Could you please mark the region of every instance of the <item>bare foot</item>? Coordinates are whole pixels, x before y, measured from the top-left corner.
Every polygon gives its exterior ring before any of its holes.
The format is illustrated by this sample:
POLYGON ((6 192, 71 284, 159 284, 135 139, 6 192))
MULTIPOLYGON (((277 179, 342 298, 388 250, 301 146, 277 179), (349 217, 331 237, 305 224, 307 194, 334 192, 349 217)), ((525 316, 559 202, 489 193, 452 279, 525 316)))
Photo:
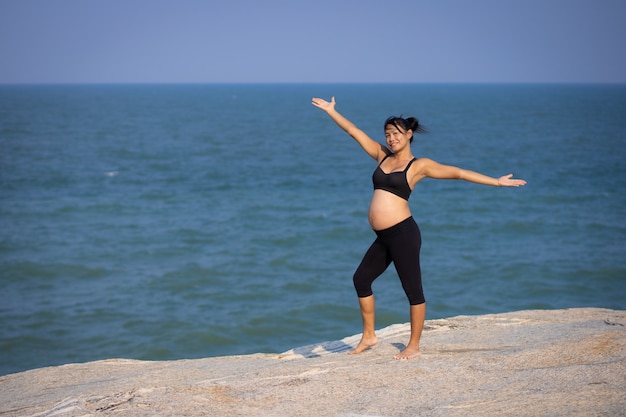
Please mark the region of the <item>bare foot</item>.
POLYGON ((363 337, 356 348, 350 352, 348 353, 351 354, 359 354, 371 348, 377 344, 378 340, 376 336, 368 338, 363 337))
POLYGON ((420 352, 419 348, 406 347, 405 350, 394 356, 394 359, 401 360, 406 360, 415 358, 421 355, 421 350, 420 352))

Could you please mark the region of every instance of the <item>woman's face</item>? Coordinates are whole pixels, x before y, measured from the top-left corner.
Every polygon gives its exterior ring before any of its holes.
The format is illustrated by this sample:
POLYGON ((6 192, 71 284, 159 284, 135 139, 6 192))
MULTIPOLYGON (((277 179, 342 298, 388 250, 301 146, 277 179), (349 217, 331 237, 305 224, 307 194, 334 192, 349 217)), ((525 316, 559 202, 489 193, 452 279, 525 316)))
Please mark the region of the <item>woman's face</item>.
POLYGON ((386 142, 391 151, 395 153, 400 150, 409 145, 412 134, 411 130, 405 131, 402 130, 393 124, 388 124, 385 128, 385 132, 386 142))

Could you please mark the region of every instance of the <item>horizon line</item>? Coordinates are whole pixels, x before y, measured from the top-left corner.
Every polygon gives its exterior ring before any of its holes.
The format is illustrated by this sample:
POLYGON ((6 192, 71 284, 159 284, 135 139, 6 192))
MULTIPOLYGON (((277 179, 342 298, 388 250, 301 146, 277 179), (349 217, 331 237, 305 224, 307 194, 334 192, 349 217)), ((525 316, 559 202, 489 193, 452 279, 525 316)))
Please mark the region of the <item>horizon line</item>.
POLYGON ((191 86, 210 85, 328 85, 598 85, 611 86, 626 85, 626 81, 618 82, 620 81, 302 81, 213 81, 192 81, 188 82, 170 81, 96 81, 92 82, 0 82, 0 86, 71 86, 142 85, 187 85, 191 86))

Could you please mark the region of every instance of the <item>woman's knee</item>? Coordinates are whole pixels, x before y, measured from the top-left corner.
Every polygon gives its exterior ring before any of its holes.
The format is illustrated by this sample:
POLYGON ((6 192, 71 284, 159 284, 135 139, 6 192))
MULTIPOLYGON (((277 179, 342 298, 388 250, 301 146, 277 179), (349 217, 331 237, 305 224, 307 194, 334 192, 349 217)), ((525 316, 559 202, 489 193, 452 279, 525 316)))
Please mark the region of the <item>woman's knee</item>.
POLYGON ((415 294, 407 295, 410 305, 417 305, 424 304, 425 302, 425 298, 423 292, 422 292, 415 294))
POLYGON ((353 276, 353 284, 358 296, 361 297, 367 297, 372 295, 373 293, 371 286, 373 280, 359 270, 357 270, 353 276))

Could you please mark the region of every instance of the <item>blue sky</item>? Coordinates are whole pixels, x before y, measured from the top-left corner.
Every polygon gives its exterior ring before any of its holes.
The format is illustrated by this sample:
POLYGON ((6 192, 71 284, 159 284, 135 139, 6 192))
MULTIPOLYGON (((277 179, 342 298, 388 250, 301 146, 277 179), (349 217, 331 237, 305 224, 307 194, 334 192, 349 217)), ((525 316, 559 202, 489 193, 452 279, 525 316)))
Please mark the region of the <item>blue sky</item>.
POLYGON ((626 83, 626 1, 620 0, 223 0, 0 0, 0 83, 209 83, 232 82, 556 82, 626 83))

